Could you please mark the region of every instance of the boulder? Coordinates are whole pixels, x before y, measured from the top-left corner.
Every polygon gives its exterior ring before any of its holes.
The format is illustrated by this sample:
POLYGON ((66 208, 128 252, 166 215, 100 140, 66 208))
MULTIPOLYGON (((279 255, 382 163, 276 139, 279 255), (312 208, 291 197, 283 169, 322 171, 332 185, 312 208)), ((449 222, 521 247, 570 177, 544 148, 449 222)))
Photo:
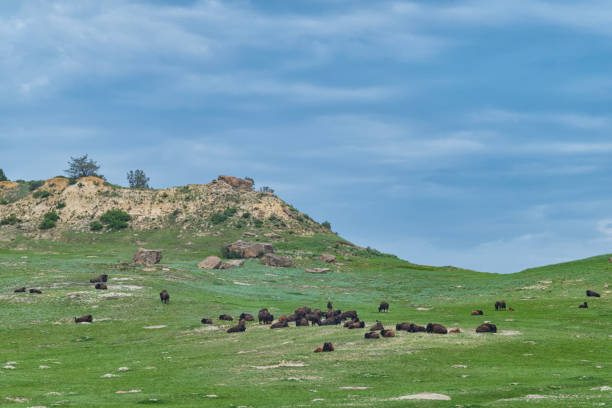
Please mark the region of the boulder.
POLYGON ((253 182, 249 180, 243 179, 237 177, 220 175, 219 177, 218 175, 218 180, 226 183, 233 187, 246 190, 251 190, 253 185, 253 182))
POLYGON ((161 261, 162 257, 162 252, 159 250, 150 250, 142 248, 139 248, 135 255, 134 254, 133 260, 134 264, 139 265, 150 265, 157 264, 161 261))
POLYGON ((227 257, 232 258, 256 258, 266 254, 275 252, 272 245, 263 243, 253 242, 247 242, 240 240, 226 246, 227 257))
POLYGON ((268 253, 262 256, 261 261, 264 265, 278 267, 288 267, 293 265, 293 262, 291 258, 277 255, 272 253, 268 253))
POLYGON ((230 269, 236 267, 240 267, 244 264, 244 260, 229 260, 229 261, 221 263, 221 265, 217 268, 220 269, 230 269))
POLYGON ((257 234, 252 232, 246 232, 245 231, 244 236, 251 237, 257 237, 257 234))
POLYGON ((265 233, 264 236, 274 239, 278 239, 282 238, 282 236, 276 233, 265 233))
POLYGON ((320 274, 329 272, 331 270, 328 268, 314 268, 310 269, 306 269, 305 272, 310 273, 320 274))
POLYGON ((208 256, 208 257, 198 264, 198 268, 203 269, 218 269, 222 264, 222 259, 216 256, 208 256))
POLYGON ((334 255, 328 254, 321 254, 319 257, 320 260, 329 263, 331 263, 336 261, 336 257, 334 255))

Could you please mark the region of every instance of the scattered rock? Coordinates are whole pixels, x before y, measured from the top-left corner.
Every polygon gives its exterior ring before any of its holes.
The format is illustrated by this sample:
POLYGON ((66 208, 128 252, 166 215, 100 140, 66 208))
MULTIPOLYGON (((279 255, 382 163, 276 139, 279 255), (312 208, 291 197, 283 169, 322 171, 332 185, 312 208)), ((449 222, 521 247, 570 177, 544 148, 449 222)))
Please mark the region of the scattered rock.
POLYGON ((158 329, 167 327, 167 325, 154 325, 152 326, 148 326, 142 327, 145 329, 158 329))
POLYGON ((253 185, 252 181, 231 176, 220 175, 219 177, 218 175, 218 181, 222 181, 230 185, 230 186, 245 190, 251 190, 253 185))
POLYGON ((224 262, 220 265, 218 269, 230 269, 236 267, 240 267, 244 265, 244 260, 230 260, 226 262, 224 262))
POLYGON ((457 364, 455 365, 453 365, 452 368, 467 368, 467 365, 457 364))
POLYGON ((321 254, 319 257, 320 260, 324 262, 331 263, 336 261, 336 257, 334 255, 328 254, 321 254))
POLYGON ((128 371, 129 369, 129 367, 120 367, 116 370, 119 371, 128 371))
POLYGON ((198 264, 198 268, 203 269, 219 269, 223 262, 222 262, 221 258, 220 258, 216 256, 209 256, 206 258, 198 264))
POLYGON ((451 400, 451 398, 450 397, 446 395, 433 393, 424 392, 422 393, 410 395, 407 395, 395 398, 391 398, 390 400, 451 400))
POLYGON ((282 236, 276 233, 265 233, 264 236, 274 239, 278 239, 282 238, 282 236))
POLYGON ((99 378, 112 378, 119 377, 118 375, 110 373, 108 373, 103 375, 99 378))
POLYGON ((162 252, 159 250, 150 250, 142 248, 139 248, 135 255, 134 254, 133 260, 134 264, 139 265, 150 265, 157 264, 161 261, 162 257, 162 252))
POLYGON ((274 251, 272 245, 263 243, 253 242, 248 242, 240 240, 226 246, 227 257, 232 258, 256 258, 261 256, 265 254, 273 253, 274 251))
POLYGON ((313 268, 309 269, 306 269, 305 272, 310 273, 321 274, 329 272, 331 270, 328 268, 313 268))
POLYGON ((246 232, 242 235, 249 237, 257 237, 257 234, 252 232, 246 232))
POLYGON ((142 392, 141 390, 137 389, 133 389, 131 390, 124 391, 122 390, 116 391, 116 394, 121 394, 134 393, 138 393, 142 392))
POLYGON ((293 262, 291 258, 270 253, 266 253, 261 259, 261 261, 264 265, 276 267, 289 267, 293 265, 293 262))
POLYGON ((343 387, 339 387, 339 389, 344 390, 364 390, 369 389, 372 387, 358 386, 341 386, 343 387))

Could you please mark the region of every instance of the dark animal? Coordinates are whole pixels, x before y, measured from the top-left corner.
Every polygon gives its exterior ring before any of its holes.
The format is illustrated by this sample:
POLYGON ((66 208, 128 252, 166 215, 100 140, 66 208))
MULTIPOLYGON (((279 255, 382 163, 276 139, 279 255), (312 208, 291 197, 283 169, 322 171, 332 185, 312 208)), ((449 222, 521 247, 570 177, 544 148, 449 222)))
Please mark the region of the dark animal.
POLYGON ((330 300, 329 302, 328 300, 327 305, 328 310, 332 310, 333 308, 332 302, 330 300))
POLYGON ((341 323, 341 321, 339 317, 337 316, 333 317, 330 317, 322 321, 320 325, 337 325, 341 323))
POLYGON ((356 311, 354 310, 349 310, 351 311, 346 311, 341 313, 340 316, 341 320, 352 319, 358 319, 358 316, 356 311))
POLYGON ((376 339, 380 338, 379 334, 376 332, 366 332, 364 336, 367 339, 376 339))
POLYGON ((303 317, 312 312, 311 308, 307 307, 303 307, 296 309, 294 312, 295 315, 299 317, 303 317))
POLYGON ((365 322, 363 321, 354 321, 352 322, 348 322, 350 323, 347 327, 349 328, 347 329, 352 329, 365 328, 365 322))
POLYGON ((291 315, 287 316, 286 317, 285 321, 286 320, 289 322, 294 322, 300 318, 300 317, 294 314, 291 315))
POLYGON ((479 333, 496 333, 497 331, 496 325, 489 323, 484 323, 482 324, 476 328, 476 332, 479 333))
POLYGON ((588 308, 587 302, 584 302, 584 303, 578 306, 580 308, 588 308))
POLYGON ((334 348, 332 343, 330 342, 325 342, 322 351, 325 352, 330 352, 334 351, 334 348))
POLYGON ((483 315, 483 311, 481 310, 475 310, 471 312, 471 315, 483 315))
POLYGON ((108 279, 108 275, 106 274, 102 274, 95 278, 91 279, 90 278, 90 283, 97 283, 102 282, 106 283, 108 279))
POLYGON ((218 319, 228 321, 233 321, 233 317, 226 314, 222 314, 220 315, 219 315, 218 319))
POLYGON ((42 294, 42 291, 38 289, 31 289, 30 288, 29 293, 34 294, 42 294))
POLYGON ((428 323, 426 330, 427 333, 444 334, 448 333, 447 329, 442 325, 440 324, 436 324, 428 323))
POLYGON ((244 319, 241 319, 237 325, 230 328, 225 332, 230 333, 239 332, 243 332, 246 330, 245 321, 244 319))
POLYGON ((202 324, 213 324, 213 320, 208 318, 203 318, 201 321, 202 324))
POLYGON ((341 310, 330 310, 324 314, 327 318, 339 316, 343 313, 342 312, 341 310))
POLYGON ((413 332, 411 333, 418 332, 427 332, 426 327, 417 325, 411 323, 409 328, 408 332, 413 332))
POLYGON ((496 301, 494 305, 496 311, 504 310, 505 312, 506 308, 506 304, 505 301, 496 301))
POLYGON ((385 329, 380 321, 377 321, 377 323, 375 325, 371 326, 369 330, 372 331, 377 331, 385 329))
POLYGON ((26 292, 26 288, 24 287, 14 290, 14 293, 21 293, 26 292))
POLYGON ((107 290, 107 285, 103 283, 98 283, 95 285, 95 289, 102 290, 107 290))
POLYGON ((160 292, 160 298, 162 303, 167 304, 169 303, 170 296, 166 290, 162 290, 164 291, 160 292))
POLYGON ((514 312, 515 310, 515 308, 514 310, 511 306, 508 310, 511 312, 514 312))
POLYGON ((271 324, 273 320, 274 320, 273 315, 270 314, 267 308, 264 308, 259 311, 258 315, 258 319, 260 324, 271 324))
POLYGON ((389 310, 389 303, 383 301, 383 302, 380 303, 378 310, 380 312, 388 312, 389 310))
POLYGON ((312 326, 316 324, 320 326, 321 324, 321 315, 319 314, 311 313, 306 316, 306 319, 311 322, 312 326))
POLYGON ((410 325, 410 323, 404 322, 396 324, 396 330, 401 331, 399 330, 409 331, 410 325))
POLYGON ((253 315, 246 313, 241 313, 239 317, 240 320, 244 319, 246 321, 254 321, 254 319, 253 315))
POLYGON ((298 326, 309 326, 309 321, 304 317, 300 318, 295 321, 296 328, 298 326))
POLYGON ((322 347, 319 347, 315 349, 314 352, 314 353, 318 353, 323 351, 322 347))
POLYGON ((93 320, 93 316, 90 314, 76 318, 78 317, 75 317, 75 323, 81 323, 86 322, 91 323, 93 320))
POLYGON ((395 337, 395 332, 391 330, 384 329, 380 332, 382 336, 383 337, 395 337))
POLYGON ((586 292, 586 296, 589 297, 600 297, 600 293, 599 295, 598 293, 591 290, 587 290, 586 292))
POLYGON ((359 322, 359 319, 353 319, 344 323, 343 327, 347 328, 357 322, 359 322))
POLYGON ((285 320, 287 319, 284 319, 280 320, 275 323, 274 323, 269 327, 272 329, 288 327, 288 322, 285 320))

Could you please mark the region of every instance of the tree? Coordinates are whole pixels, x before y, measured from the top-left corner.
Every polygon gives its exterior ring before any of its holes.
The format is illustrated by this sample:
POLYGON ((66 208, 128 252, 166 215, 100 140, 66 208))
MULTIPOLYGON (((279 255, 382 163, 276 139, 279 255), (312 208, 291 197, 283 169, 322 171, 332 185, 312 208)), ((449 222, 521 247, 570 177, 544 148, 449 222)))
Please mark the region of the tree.
POLYGON ((3 170, 1 168, 0 171, 0 181, 8 181, 8 179, 5 174, 3 170))
POLYGON ((95 176, 104 179, 104 176, 96 174, 100 167, 96 162, 88 158, 88 153, 80 157, 71 157, 71 159, 68 163, 70 168, 64 171, 71 179, 77 179, 83 177, 95 176))
POLYGON ((148 183, 150 179, 146 175, 143 170, 136 169, 138 170, 132 171, 132 170, 127 173, 127 177, 130 188, 149 188, 148 183))
POLYGON ((331 226, 330 222, 326 221, 324 221, 321 225, 325 228, 331 230, 331 226))

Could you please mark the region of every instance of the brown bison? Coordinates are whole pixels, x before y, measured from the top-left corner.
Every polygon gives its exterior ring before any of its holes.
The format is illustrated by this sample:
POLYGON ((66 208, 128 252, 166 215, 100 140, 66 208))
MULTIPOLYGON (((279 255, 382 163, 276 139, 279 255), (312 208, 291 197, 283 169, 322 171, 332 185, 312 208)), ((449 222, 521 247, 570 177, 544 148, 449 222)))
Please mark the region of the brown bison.
POLYGON ((471 312, 471 315, 483 315, 483 311, 481 310, 475 310, 471 312))
POLYGON ((428 323, 426 330, 427 333, 442 334, 447 334, 448 332, 446 328, 443 325, 439 324, 428 323))
POLYGON ((311 313, 306 316, 306 317, 311 323, 314 326, 316 324, 320 326, 321 324, 321 315, 316 313, 311 313))
POLYGON ((329 310, 329 311, 324 313, 324 315, 328 318, 339 316, 343 313, 342 312, 341 310, 329 310))
POLYGON ((366 332, 364 336, 364 338, 369 339, 376 339, 380 338, 379 334, 376 332, 366 332))
POLYGON ((449 330, 449 333, 461 333, 461 330, 458 328, 453 328, 449 330))
POLYGON ((476 332, 479 333, 496 333, 497 331, 496 325, 489 323, 484 323, 482 324, 476 328, 476 332))
POLYGON ((246 313, 241 313, 239 317, 239 319, 247 321, 254 321, 254 319, 253 315, 246 313))
POLYGON ((234 320, 232 316, 225 314, 220 314, 218 318, 219 320, 232 321, 234 320))
POLYGON ((34 294, 42 294, 42 291, 38 289, 31 289, 30 288, 29 293, 34 294))
POLYGON ((259 310, 258 316, 259 324, 271 324, 274 319, 273 315, 270 314, 267 308, 266 308, 259 310))
POLYGON ((396 324, 396 330, 401 331, 399 330, 409 331, 410 325, 410 323, 404 322, 396 324))
POLYGON ((295 320, 295 323, 296 327, 301 326, 309 326, 309 321, 304 317, 298 318, 300 319, 295 320))
POLYGON ((332 310, 333 308, 332 302, 330 300, 329 302, 328 300, 327 305, 328 310, 332 310))
POLYGON ((14 293, 21 293, 26 292, 26 287, 24 287, 14 290, 14 293))
POLYGON ((75 323, 85 323, 83 322, 91 323, 93 320, 93 316, 90 314, 86 315, 84 315, 80 317, 75 317, 75 323))
POLYGON ((106 274, 102 274, 92 279, 90 279, 90 283, 97 283, 102 282, 106 283, 108 279, 108 275, 106 274))
POLYGON ((586 296, 589 297, 600 297, 600 294, 591 290, 587 290, 586 292, 586 296))
POLYGON ((202 320, 201 318, 201 323, 204 324, 213 324, 213 320, 208 318, 203 318, 202 320))
POLYGON ((354 310, 349 310, 351 311, 346 311, 341 313, 340 316, 341 320, 352 319, 358 319, 358 316, 356 311, 354 310))
POLYGON ((299 317, 303 317, 312 312, 312 309, 308 307, 303 307, 296 309, 294 312, 295 315, 299 317))
POLYGON ((365 322, 363 321, 354 321, 350 322, 347 323, 351 323, 347 326, 349 328, 347 329, 352 329, 365 328, 365 322))
POLYGON ((588 308, 587 302, 584 302, 584 303, 578 306, 578 308, 588 308))
POLYGON ((412 323, 411 322, 408 332, 416 333, 414 332, 427 332, 426 327, 417 325, 412 323))
POLYGON ((244 319, 241 319, 237 325, 230 328, 225 332, 230 333, 239 332, 243 332, 246 330, 245 321, 244 319))
POLYGON ((270 326, 271 329, 283 328, 288 327, 288 323, 285 318, 284 320, 280 320, 270 326))
POLYGON ((384 301, 380 303, 378 310, 378 312, 388 312, 389 310, 389 303, 388 303, 384 301))
POLYGON ((395 332, 391 330, 384 329, 380 331, 382 337, 395 337, 395 332))
POLYGON ((504 310, 505 312, 506 308, 506 302, 502 300, 503 301, 496 301, 494 305, 496 311, 504 310))
POLYGON ((511 312, 514 312, 516 310, 511 307, 507 309, 511 312))
POLYGON ((375 325, 371 326, 369 330, 372 331, 377 331, 385 329, 380 321, 377 321, 377 323, 375 325))
POLYGON ((323 352, 330 352, 334 351, 334 348, 332 343, 330 342, 325 342, 323 348, 323 352))
POLYGON ((102 290, 107 290, 107 285, 104 283, 98 283, 95 285, 95 289, 102 290))
POLYGON ((320 325, 337 325, 341 323, 341 321, 339 317, 337 316, 333 317, 330 317, 322 321, 320 325))
POLYGON ((169 293, 165 290, 162 290, 162 292, 160 292, 160 298, 162 303, 167 304, 169 303, 170 295, 169 297, 169 293))

